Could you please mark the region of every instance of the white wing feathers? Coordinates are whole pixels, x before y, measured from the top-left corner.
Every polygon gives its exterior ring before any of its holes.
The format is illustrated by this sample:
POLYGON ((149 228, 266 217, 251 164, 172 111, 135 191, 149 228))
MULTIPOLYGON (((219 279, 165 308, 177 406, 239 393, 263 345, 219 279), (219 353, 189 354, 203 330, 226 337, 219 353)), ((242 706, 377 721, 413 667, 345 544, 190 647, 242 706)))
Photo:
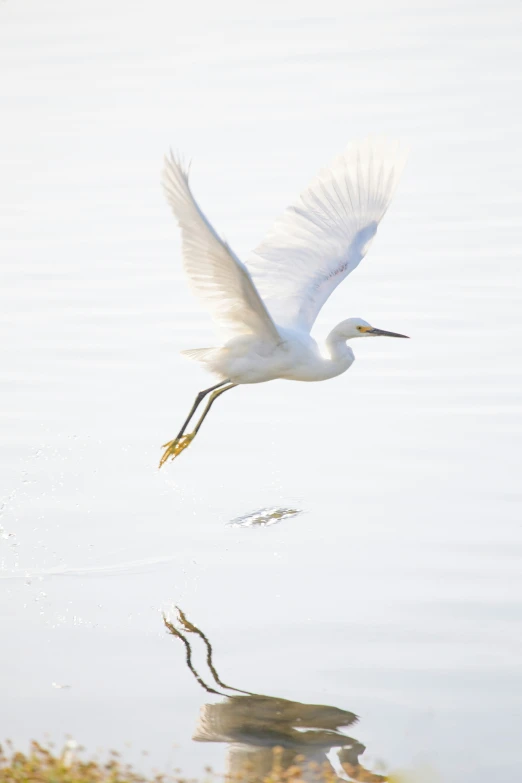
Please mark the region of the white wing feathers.
POLYGON ((397 143, 368 139, 350 146, 312 181, 293 205, 286 209, 266 238, 249 259, 248 266, 258 290, 276 323, 283 326, 302 329, 309 332, 321 308, 336 287, 359 263, 367 251, 379 224, 389 205, 405 161, 397 143))
POLYGON ((216 324, 228 338, 242 334, 256 334, 263 338, 278 342, 280 338, 274 323, 256 289, 249 272, 227 244, 221 240, 200 209, 192 195, 188 179, 188 170, 172 154, 166 158, 163 173, 163 183, 166 196, 182 231, 182 253, 185 270, 195 292, 209 310, 216 324))

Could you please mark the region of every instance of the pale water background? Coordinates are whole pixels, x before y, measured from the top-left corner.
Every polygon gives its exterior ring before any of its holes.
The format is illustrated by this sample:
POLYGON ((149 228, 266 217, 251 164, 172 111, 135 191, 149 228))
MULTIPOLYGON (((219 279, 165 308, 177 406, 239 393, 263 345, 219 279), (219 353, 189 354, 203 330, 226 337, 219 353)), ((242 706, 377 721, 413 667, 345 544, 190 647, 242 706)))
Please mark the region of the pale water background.
POLYGON ((518 2, 264 3, 260 6, 169 2, 7 0, 0 4, 1 431, 0 734, 22 744, 47 733, 59 742, 68 732, 91 749, 116 747, 132 760, 145 748, 156 767, 197 773, 205 763, 223 765, 224 746, 196 745, 190 739, 204 695, 189 675, 181 646, 163 632, 159 610, 177 603, 210 635, 223 678, 251 691, 350 709, 362 717, 353 734, 368 746, 365 763, 382 758, 391 769, 429 766, 444 782, 518 779, 521 764, 522 564, 521 237, 522 220, 521 6, 518 2), (212 344, 211 328, 182 277, 178 233, 158 185, 162 154, 171 146, 193 157, 193 187, 206 213, 239 253, 245 255, 309 178, 352 139, 370 132, 400 136, 411 146, 402 184, 368 257, 325 307, 315 332, 321 337, 338 321, 355 314, 382 328, 411 334, 412 340, 355 343, 357 361, 347 375, 323 384, 274 383, 234 391, 220 400, 196 442, 178 461, 157 472, 160 444, 174 436, 196 392, 210 383, 201 370, 178 356, 179 349, 212 344), (227 527, 233 518, 271 506, 293 506, 305 513, 263 529, 227 527))

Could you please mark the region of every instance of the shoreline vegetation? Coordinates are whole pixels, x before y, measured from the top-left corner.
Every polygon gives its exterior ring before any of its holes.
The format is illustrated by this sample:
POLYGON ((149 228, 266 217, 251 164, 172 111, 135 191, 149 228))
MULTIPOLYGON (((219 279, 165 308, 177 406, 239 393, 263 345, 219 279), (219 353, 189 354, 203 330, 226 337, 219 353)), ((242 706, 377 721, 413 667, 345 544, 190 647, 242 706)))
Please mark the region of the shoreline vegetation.
POLYGON ((117 751, 109 751, 106 759, 82 757, 86 750, 73 741, 68 741, 61 750, 56 750, 51 742, 45 745, 33 740, 26 753, 16 749, 9 739, 0 746, 0 783, 303 783, 313 781, 320 783, 333 783, 340 780, 327 766, 308 764, 300 766, 299 762, 287 768, 282 762, 283 748, 273 747, 273 769, 261 777, 245 764, 245 770, 232 776, 219 774, 208 767, 204 768, 199 778, 184 777, 179 769, 170 774, 160 773, 143 774, 135 770, 132 765, 125 763, 117 751))
MULTIPOLYGON (((154 772, 148 775, 139 772, 131 765, 124 762, 119 752, 113 750, 108 752, 105 758, 84 756, 86 749, 74 741, 70 740, 66 742, 61 750, 56 750, 52 742, 44 745, 34 740, 30 742, 28 752, 23 752, 16 749, 11 741, 7 740, 0 745, 0 783, 196 783, 195 779, 184 777, 178 769, 168 774, 154 772)), ((220 776, 214 774, 210 768, 206 768, 197 783, 210 783, 218 780, 220 776)))

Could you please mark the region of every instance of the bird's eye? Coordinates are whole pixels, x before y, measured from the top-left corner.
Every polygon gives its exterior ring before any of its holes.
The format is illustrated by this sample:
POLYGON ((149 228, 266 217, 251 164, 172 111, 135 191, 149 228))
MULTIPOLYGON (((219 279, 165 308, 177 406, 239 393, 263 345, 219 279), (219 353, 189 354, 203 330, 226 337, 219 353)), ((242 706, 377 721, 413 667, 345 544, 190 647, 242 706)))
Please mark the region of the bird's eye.
POLYGON ((356 327, 358 331, 362 331, 362 327, 360 326, 358 326, 356 327))

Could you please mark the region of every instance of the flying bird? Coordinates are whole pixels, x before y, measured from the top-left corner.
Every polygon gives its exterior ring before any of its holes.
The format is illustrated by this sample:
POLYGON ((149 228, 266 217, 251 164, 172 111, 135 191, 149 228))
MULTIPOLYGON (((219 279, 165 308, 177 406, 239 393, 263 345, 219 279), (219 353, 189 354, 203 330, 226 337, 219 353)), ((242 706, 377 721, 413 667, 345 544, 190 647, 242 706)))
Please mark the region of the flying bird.
POLYGON ((313 382, 326 380, 344 373, 354 362, 354 354, 347 341, 356 338, 383 336, 403 338, 407 336, 375 328, 361 318, 348 318, 337 325, 327 337, 323 354, 310 333, 320 310, 334 290, 358 265, 367 252, 395 191, 405 160, 398 143, 369 138, 352 144, 314 179, 293 204, 284 211, 262 243, 255 249, 245 265, 219 236, 194 199, 189 182, 189 168, 171 153, 164 159, 163 184, 166 196, 181 230, 184 268, 194 292, 209 311, 223 338, 222 345, 181 351, 184 355, 199 362, 216 377, 216 384, 198 393, 191 409, 176 438, 164 444, 160 467, 169 459, 177 457, 194 439, 215 400, 225 392, 239 385, 265 382, 276 379, 313 382), (208 395, 206 406, 191 433, 186 431, 198 407, 208 395))

